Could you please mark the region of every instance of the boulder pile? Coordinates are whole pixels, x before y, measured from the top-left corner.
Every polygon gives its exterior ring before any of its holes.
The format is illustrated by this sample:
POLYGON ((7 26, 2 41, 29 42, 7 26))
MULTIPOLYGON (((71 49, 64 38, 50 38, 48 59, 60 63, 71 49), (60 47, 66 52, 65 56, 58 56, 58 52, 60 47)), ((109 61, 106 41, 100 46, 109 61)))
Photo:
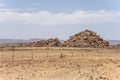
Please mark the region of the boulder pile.
POLYGON ((105 47, 109 46, 109 42, 108 42, 104 40, 98 35, 96 35, 98 34, 90 30, 86 30, 84 31, 79 33, 72 36, 66 41, 64 42, 64 46, 69 47, 82 47, 87 48, 85 47, 98 48, 105 47))
POLYGON ((34 42, 31 43, 26 46, 35 47, 57 47, 62 45, 58 38, 52 39, 54 38, 51 38, 47 40, 42 40, 34 42))
POLYGON ((109 42, 108 42, 104 40, 98 35, 96 35, 98 34, 90 30, 86 30, 84 31, 79 33, 72 36, 70 36, 70 38, 63 43, 62 44, 58 38, 52 39, 54 38, 51 38, 47 40, 42 40, 34 42, 29 43, 29 44, 26 45, 29 47, 63 47, 61 46, 66 47, 73 47, 88 48, 86 47, 93 48, 98 48, 109 47, 109 42))

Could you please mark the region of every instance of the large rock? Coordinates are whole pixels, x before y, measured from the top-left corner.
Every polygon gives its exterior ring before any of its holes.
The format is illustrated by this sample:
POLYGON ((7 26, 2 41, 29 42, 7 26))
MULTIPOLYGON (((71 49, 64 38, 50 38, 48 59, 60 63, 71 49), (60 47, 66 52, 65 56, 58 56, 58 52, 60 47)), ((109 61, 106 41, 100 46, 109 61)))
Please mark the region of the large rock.
POLYGON ((108 42, 104 40, 98 35, 96 35, 98 34, 94 32, 89 30, 85 30, 85 31, 79 33, 72 36, 66 41, 65 41, 64 45, 67 47, 95 47, 93 48, 104 47, 109 46, 109 42, 108 42))
POLYGON ((58 38, 53 39, 53 38, 46 40, 42 40, 35 42, 30 43, 28 46, 35 47, 57 47, 62 45, 59 40, 58 38))

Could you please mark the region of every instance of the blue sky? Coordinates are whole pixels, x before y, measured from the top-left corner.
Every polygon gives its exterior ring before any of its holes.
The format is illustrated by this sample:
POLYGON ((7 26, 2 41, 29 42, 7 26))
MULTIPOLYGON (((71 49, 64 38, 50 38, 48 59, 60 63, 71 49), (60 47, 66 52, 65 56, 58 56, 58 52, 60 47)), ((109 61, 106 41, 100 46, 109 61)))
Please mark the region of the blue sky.
POLYGON ((53 38, 57 37, 61 39, 68 39, 69 37, 70 36, 83 30, 88 29, 92 30, 96 32, 100 35, 105 39, 120 40, 120 0, 0 0, 0 36, 1 40, 3 38, 7 39, 8 38, 17 39, 21 39, 40 38, 49 38, 53 37, 53 38))

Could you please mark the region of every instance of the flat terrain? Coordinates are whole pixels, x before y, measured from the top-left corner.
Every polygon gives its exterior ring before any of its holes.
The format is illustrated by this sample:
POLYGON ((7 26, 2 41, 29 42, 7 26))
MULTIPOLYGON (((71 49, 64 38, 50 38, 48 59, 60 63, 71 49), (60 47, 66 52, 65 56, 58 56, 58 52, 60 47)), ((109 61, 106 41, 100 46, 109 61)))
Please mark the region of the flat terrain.
POLYGON ((16 48, 14 49, 2 49, 0 52, 0 80, 120 80, 120 50, 118 49, 92 49, 76 48, 16 48))

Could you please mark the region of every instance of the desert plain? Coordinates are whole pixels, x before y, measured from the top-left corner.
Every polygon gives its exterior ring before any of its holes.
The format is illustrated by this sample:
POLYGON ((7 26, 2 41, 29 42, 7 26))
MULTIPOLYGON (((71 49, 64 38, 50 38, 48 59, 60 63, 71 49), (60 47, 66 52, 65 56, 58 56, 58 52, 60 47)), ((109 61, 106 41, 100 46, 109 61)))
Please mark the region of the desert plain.
POLYGON ((116 49, 100 48, 72 48, 54 47, 40 47, 42 48, 36 47, 21 47, 23 48, 18 48, 10 49, 12 48, 4 49, 0 50, 0 80, 120 80, 120 49, 116 49))

